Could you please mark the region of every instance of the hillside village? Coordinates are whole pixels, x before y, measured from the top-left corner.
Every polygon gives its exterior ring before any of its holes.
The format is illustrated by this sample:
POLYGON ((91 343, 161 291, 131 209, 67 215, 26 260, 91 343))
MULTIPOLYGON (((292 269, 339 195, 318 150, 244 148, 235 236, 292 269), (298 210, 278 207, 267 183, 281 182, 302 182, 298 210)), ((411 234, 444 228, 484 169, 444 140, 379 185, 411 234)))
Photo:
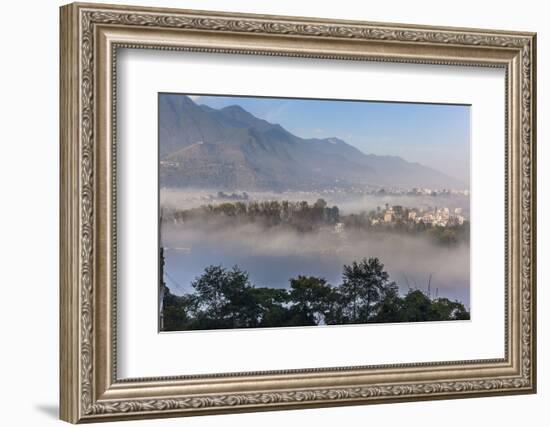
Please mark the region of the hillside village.
POLYGON ((447 207, 428 209, 408 208, 398 205, 391 206, 387 205, 385 210, 377 215, 375 218, 371 218, 371 225, 375 225, 381 223, 390 224, 400 222, 405 223, 426 224, 424 225, 444 227, 460 225, 464 224, 465 218, 462 214, 462 208, 456 208, 452 211, 447 207))

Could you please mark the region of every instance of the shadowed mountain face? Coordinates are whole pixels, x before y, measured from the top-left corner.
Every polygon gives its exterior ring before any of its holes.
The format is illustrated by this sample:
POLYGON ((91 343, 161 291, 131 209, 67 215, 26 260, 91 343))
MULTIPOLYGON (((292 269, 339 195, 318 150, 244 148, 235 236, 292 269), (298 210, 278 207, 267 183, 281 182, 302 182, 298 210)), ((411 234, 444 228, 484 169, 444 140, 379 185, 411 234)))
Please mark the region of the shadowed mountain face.
POLYGON ((367 155, 338 138, 312 139, 303 139, 292 134, 279 125, 258 118, 236 105, 217 110, 204 105, 198 105, 187 96, 162 94, 159 101, 160 130, 160 171, 161 187, 221 188, 229 190, 270 191, 293 190, 315 190, 356 185, 369 185, 442 188, 464 188, 463 183, 433 169, 392 156, 367 155))

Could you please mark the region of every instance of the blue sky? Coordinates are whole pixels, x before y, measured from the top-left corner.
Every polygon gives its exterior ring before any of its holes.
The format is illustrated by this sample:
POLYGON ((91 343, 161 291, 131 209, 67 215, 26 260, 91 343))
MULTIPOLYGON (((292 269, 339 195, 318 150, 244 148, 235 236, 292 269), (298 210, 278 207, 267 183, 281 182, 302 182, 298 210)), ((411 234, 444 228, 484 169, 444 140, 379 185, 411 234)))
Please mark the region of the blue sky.
POLYGON ((417 162, 434 168, 469 183, 470 106, 456 105, 369 102, 274 98, 210 96, 190 96, 199 104, 205 104, 216 109, 230 105, 239 105, 251 113, 272 123, 277 123, 296 135, 305 138, 337 137, 356 147, 367 154, 396 155, 413 162, 417 162))

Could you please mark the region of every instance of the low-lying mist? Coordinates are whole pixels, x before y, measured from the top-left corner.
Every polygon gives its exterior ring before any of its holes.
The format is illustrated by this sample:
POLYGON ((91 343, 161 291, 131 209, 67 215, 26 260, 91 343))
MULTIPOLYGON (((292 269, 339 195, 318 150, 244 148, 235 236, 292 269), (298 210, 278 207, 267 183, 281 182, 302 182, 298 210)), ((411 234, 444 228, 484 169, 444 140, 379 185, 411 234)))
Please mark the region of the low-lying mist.
POLYGON ((402 292, 406 293, 409 288, 418 288, 427 292, 431 275, 431 295, 457 299, 469 307, 469 278, 470 274, 469 247, 466 243, 450 247, 438 245, 425 236, 348 230, 338 233, 331 227, 322 228, 318 231, 305 233, 294 231, 286 227, 263 227, 253 223, 228 227, 212 219, 204 220, 199 219, 180 223, 164 223, 161 230, 162 244, 165 248, 167 284, 173 293, 180 294, 192 291, 191 283, 208 265, 221 265, 228 268, 237 265, 249 273, 251 282, 257 286, 288 287, 290 278, 300 275, 323 277, 330 283, 335 285, 341 283, 342 265, 370 257, 378 257, 385 266, 391 280, 397 282, 402 292))

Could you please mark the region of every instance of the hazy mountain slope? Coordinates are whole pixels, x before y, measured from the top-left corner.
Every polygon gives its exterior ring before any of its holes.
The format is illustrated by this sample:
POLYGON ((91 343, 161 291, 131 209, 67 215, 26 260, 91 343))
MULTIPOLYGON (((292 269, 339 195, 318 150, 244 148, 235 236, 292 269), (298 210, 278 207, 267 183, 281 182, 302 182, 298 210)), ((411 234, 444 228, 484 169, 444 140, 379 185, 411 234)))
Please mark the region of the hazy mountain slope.
POLYGON ((226 128, 207 114, 188 97, 186 96, 167 94, 162 94, 160 98, 159 107, 159 127, 160 153, 161 159, 174 152, 200 141, 222 141, 226 128))
POLYGON ((272 124, 249 113, 239 106, 230 106, 218 110, 204 105, 199 106, 186 96, 176 95, 163 95, 160 99, 160 120, 161 186, 183 186, 251 190, 277 190, 296 189, 307 190, 355 185, 391 185, 408 187, 417 186, 438 188, 463 186, 458 181, 439 172, 416 163, 410 163, 398 157, 366 155, 354 147, 337 138, 315 139, 303 139, 292 134, 277 124, 272 124))

